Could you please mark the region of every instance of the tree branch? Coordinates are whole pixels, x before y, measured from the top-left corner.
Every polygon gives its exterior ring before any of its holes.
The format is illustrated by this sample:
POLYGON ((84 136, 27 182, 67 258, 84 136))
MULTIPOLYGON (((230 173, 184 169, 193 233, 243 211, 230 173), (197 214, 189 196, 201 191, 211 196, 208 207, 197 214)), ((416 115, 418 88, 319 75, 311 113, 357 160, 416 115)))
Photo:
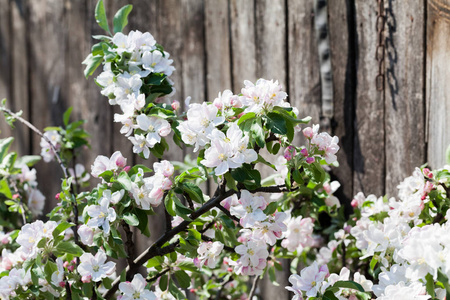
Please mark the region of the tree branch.
POLYGON ((0 110, 10 115, 21 122, 44 139, 50 146, 53 152, 54 152, 58 162, 63 172, 65 179, 69 178, 68 177, 67 173, 67 169, 63 163, 60 157, 56 148, 55 147, 47 137, 38 129, 32 124, 28 121, 23 118, 5 107, 0 106, 0 110))
POLYGON ((238 222, 241 220, 239 219, 235 216, 231 215, 230 211, 228 210, 219 203, 215 206, 218 208, 227 216, 233 220, 238 222))
POLYGON ((260 276, 255 276, 248 298, 249 299, 251 300, 256 290, 256 289, 260 276))
MULTIPOLYGON (((127 262, 130 267, 134 264, 134 257, 135 259, 134 250, 133 233, 131 230, 129 224, 122 220, 121 224, 126 234, 126 240, 125 244, 127 255, 127 262)), ((128 281, 131 281, 131 278, 126 277, 128 281)))
POLYGON ((170 268, 166 268, 166 269, 158 273, 152 277, 148 279, 146 279, 147 282, 151 282, 157 279, 166 273, 170 271, 170 268))
MULTIPOLYGON (((156 256, 161 256, 173 252, 178 245, 178 241, 171 244, 165 247, 162 246, 171 240, 176 235, 181 232, 186 230, 190 223, 214 207, 224 199, 237 192, 230 190, 224 193, 221 193, 216 197, 210 200, 197 210, 192 213, 189 217, 190 221, 185 220, 177 226, 163 234, 160 238, 136 258, 132 266, 128 266, 126 270, 127 277, 131 274, 135 274, 139 267, 148 260, 156 256)), ((120 276, 113 283, 111 289, 103 294, 103 298, 110 299, 117 290, 120 283, 120 276)))

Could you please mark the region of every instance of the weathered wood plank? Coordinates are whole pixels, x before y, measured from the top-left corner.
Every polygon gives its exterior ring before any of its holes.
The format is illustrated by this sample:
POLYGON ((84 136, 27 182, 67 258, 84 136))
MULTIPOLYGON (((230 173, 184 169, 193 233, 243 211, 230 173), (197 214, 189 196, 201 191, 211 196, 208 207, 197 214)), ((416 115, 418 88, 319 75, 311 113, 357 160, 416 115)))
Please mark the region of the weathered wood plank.
MULTIPOLYGON (((65 27, 60 25, 64 23, 64 2, 57 0, 39 0, 28 2, 29 16, 27 27, 29 34, 29 52, 30 100, 30 118, 32 123, 41 130, 48 126, 62 124, 62 116, 65 106, 64 100, 61 96, 61 89, 65 88, 64 81, 66 72, 65 65, 65 40, 68 36, 65 27)), ((42 161, 36 165, 39 185, 47 199, 44 211, 48 211, 55 206, 54 196, 60 189, 60 179, 63 175, 57 163, 46 163, 42 161)), ((32 139, 33 154, 40 154, 40 136, 33 134, 32 139)))
POLYGON ((207 97, 207 101, 213 101, 221 91, 232 88, 231 77, 231 66, 230 39, 229 28, 230 24, 227 0, 221 0, 219 1, 205 1, 205 37, 206 49, 205 47, 207 61, 206 62, 206 68, 207 72, 206 77, 207 97))
MULTIPOLYGON (((6 98, 9 100, 7 104, 11 109, 13 104, 11 100, 11 87, 12 83, 10 70, 11 56, 12 56, 11 33, 10 15, 11 11, 11 2, 7 0, 0 0, 0 53, 2 54, 0 57, 0 70, 3 70, 0 73, 0 100, 6 98)), ((5 138, 13 135, 11 130, 8 124, 7 125, 4 118, 2 114, 0 117, 0 138, 5 138)))
POLYGON ((330 45, 332 51, 331 56, 333 79, 333 91, 334 111, 331 129, 333 134, 339 137, 339 143, 340 149, 337 154, 339 164, 339 168, 333 168, 332 173, 333 177, 339 179, 341 186, 336 193, 341 201, 349 202, 353 196, 353 180, 344 180, 353 177, 353 120, 356 83, 353 81, 356 77, 356 62, 355 58, 356 44, 354 40, 356 33, 354 15, 354 6, 350 1, 346 1, 346 5, 333 1, 328 1, 330 45))
POLYGON ((450 118, 450 87, 448 83, 450 76, 450 71, 446 64, 449 60, 450 54, 450 1, 446 0, 428 0, 427 33, 427 63, 427 75, 426 94, 428 110, 427 113, 428 161, 433 168, 438 168, 445 164, 445 153, 446 149, 450 143, 450 118))
MULTIPOLYGON (((314 1, 308 1, 305 3, 293 0, 288 0, 288 65, 287 63, 288 72, 289 100, 291 104, 299 109, 300 117, 304 117, 308 115, 312 117, 311 124, 319 124, 321 113, 320 85, 319 62, 317 44, 314 31, 314 1)), ((301 144, 305 141, 298 135, 294 141, 297 146, 301 144)))
POLYGON ((406 3, 399 3, 395 1, 389 1, 386 11, 387 20, 386 27, 386 71, 385 120, 386 142, 385 146, 386 158, 386 193, 392 196, 396 195, 397 185, 417 167, 424 163, 426 147, 425 140, 424 99, 424 66, 425 62, 424 43, 424 18, 425 11, 424 2, 411 0, 406 3))
POLYGON ((384 123, 384 93, 376 90, 375 81, 378 70, 378 64, 375 58, 375 53, 377 45, 377 32, 375 26, 377 15, 377 2, 355 1, 357 29, 357 39, 358 47, 356 61, 357 59, 357 83, 355 111, 354 162, 354 191, 363 191, 366 195, 373 193, 377 195, 384 195, 385 187, 385 157, 384 150, 385 144, 384 140, 385 136, 384 123))
POLYGON ((232 77, 233 93, 239 93, 244 84, 243 85, 244 80, 249 80, 253 82, 257 79, 256 68, 257 68, 256 51, 255 21, 254 12, 255 9, 253 1, 234 0, 230 0, 231 42, 232 64, 232 77))

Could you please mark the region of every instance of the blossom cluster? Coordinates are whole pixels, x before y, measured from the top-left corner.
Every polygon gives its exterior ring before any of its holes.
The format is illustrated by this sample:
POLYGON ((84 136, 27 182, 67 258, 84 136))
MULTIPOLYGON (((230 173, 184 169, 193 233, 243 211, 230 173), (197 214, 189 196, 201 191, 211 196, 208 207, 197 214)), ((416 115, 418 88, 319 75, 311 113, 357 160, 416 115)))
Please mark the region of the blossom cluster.
POLYGON ((150 94, 162 96, 172 93, 176 91, 171 87, 172 83, 169 78, 175 69, 172 65, 169 53, 162 49, 150 33, 143 33, 139 31, 131 31, 128 35, 118 32, 112 37, 108 51, 114 55, 115 59, 105 63, 101 74, 97 77, 96 81, 102 88, 101 93, 109 98, 109 104, 120 106, 121 114, 114 114, 114 121, 122 124, 121 133, 128 137, 134 146, 132 150, 136 153, 143 153, 144 157, 148 158, 150 154, 149 148, 153 148, 156 144, 161 142, 161 137, 167 136, 171 131, 171 127, 168 121, 158 115, 148 115, 146 111, 151 102, 149 98, 150 94), (169 88, 160 90, 163 83, 169 88))
MULTIPOLYGON (((412 175, 398 185, 398 199, 381 197, 370 195, 365 197, 363 193, 358 193, 351 202, 355 210, 355 216, 334 233, 334 239, 317 251, 316 260, 322 264, 333 265, 334 258, 353 265, 357 262, 347 256, 340 249, 356 249, 361 260, 372 260, 371 265, 378 263, 379 273, 373 282, 366 280, 360 273, 355 273, 353 281, 363 286, 365 291, 373 293, 379 299, 428 299, 432 298, 445 299, 445 291, 440 284, 433 285, 433 291, 428 288, 431 280, 446 285, 450 274, 450 267, 447 258, 450 254, 449 225, 447 221, 450 216, 449 203, 445 202, 446 188, 449 182, 450 174, 447 166, 442 169, 431 172, 428 168, 416 168, 412 175)), ((316 261, 310 266, 303 270, 300 276, 292 274, 290 281, 293 286, 287 288, 295 293, 298 300, 304 297, 315 297, 319 294, 323 295, 329 285, 324 278, 320 278, 321 283, 313 286, 323 286, 315 291, 304 283, 314 281, 318 273, 316 261)), ((334 291, 335 297, 348 299, 357 292, 356 291, 334 291)), ((349 281, 347 276, 340 281, 349 281)), ((343 267, 341 273, 349 270, 343 267)))

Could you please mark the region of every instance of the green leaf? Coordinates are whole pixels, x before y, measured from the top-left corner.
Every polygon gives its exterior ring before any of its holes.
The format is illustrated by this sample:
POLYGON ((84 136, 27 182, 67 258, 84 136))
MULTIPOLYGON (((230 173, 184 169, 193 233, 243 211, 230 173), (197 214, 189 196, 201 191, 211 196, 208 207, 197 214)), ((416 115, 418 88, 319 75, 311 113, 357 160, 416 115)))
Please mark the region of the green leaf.
POLYGON ((82 63, 82 64, 86 65, 84 72, 85 77, 87 78, 93 74, 98 67, 102 63, 103 59, 103 56, 101 55, 95 55, 89 54, 86 58, 82 63))
POLYGON ((329 290, 325 292, 322 299, 325 300, 339 300, 334 294, 331 290, 329 290))
POLYGON ((231 173, 228 172, 224 174, 224 176, 226 180, 226 186, 231 190, 237 191, 238 190, 236 184, 236 183, 231 174, 231 173))
POLYGON ((65 126, 67 126, 69 123, 70 116, 72 112, 73 108, 74 107, 70 107, 64 112, 63 117, 63 121, 65 126))
POLYGON ((268 270, 269 274, 269 278, 273 285, 278 286, 279 286, 279 284, 276 280, 276 276, 275 269, 274 267, 270 267, 268 270))
POLYGON ((432 275, 428 273, 425 277, 426 281, 426 290, 429 296, 430 295, 433 299, 435 296, 435 291, 434 280, 432 275))
POLYGON ((99 0, 95 8, 95 18, 100 27, 110 34, 111 34, 108 24, 106 14, 104 5, 103 0, 99 0))
POLYGON ((178 270, 180 271, 175 271, 175 276, 178 282, 182 288, 187 288, 190 286, 191 282, 190 276, 184 271, 182 270, 178 270))
POLYGON ((276 106, 273 108, 274 112, 280 113, 285 119, 293 123, 294 125, 302 123, 302 124, 306 124, 310 122, 311 118, 310 116, 306 117, 302 119, 297 119, 294 117, 295 115, 294 113, 290 112, 287 111, 287 108, 276 106))
POLYGON ((56 250, 62 253, 66 253, 71 254, 75 256, 81 256, 84 252, 80 247, 72 242, 61 242, 56 246, 56 250))
POLYGON ((196 267, 192 262, 186 261, 182 261, 184 262, 177 263, 177 267, 178 267, 182 270, 198 273, 199 272, 198 267, 196 267))
POLYGON ((266 160, 260 155, 258 153, 258 159, 256 161, 264 164, 270 167, 276 171, 277 171, 276 167, 272 164, 270 163, 266 160))
POLYGON ((176 216, 175 207, 173 199, 173 197, 176 197, 176 195, 175 195, 171 192, 165 197, 164 202, 165 208, 168 213, 172 216, 176 216))
POLYGON ((6 155, 10 146, 14 139, 13 137, 8 137, 8 138, 0 140, 0 161, 2 161, 6 155))
POLYGON ((125 214, 124 212, 123 218, 126 223, 132 226, 138 226, 139 224, 139 220, 137 216, 134 213, 130 212, 126 212, 125 214))
POLYGON ((371 261, 370 264, 370 269, 373 271, 378 261, 375 256, 373 256, 371 261))
POLYGON ((274 133, 279 134, 286 135, 288 131, 287 127, 286 122, 282 115, 272 112, 267 114, 267 122, 266 127, 274 133))
POLYGON ((251 126, 251 131, 253 138, 255 138, 257 145, 262 148, 265 146, 265 134, 261 123, 261 119, 259 118, 255 120, 251 126))
POLYGON ((13 152, 9 153, 3 158, 3 159, 0 164, 0 169, 11 170, 13 167, 17 157, 17 153, 13 152))
POLYGON ((204 200, 202 190, 196 185, 190 182, 183 182, 182 186, 180 187, 184 190, 183 191, 187 193, 192 200, 198 203, 204 203, 204 200))
POLYGON ((265 210, 264 208, 264 214, 269 215, 274 214, 278 207, 278 203, 276 200, 275 202, 271 202, 266 208, 265 210))
POLYGON ((139 225, 137 225, 137 227, 141 232, 143 234, 148 237, 150 237, 150 231, 148 227, 148 217, 147 213, 143 210, 136 208, 135 207, 134 212, 137 217, 139 221, 139 225))
POLYGON ((8 185, 8 183, 6 179, 4 179, 0 181, 0 194, 2 194, 9 199, 13 198, 12 197, 12 194, 10 189, 8 185))
POLYGON ((115 33, 122 32, 123 28, 128 24, 128 16, 129 14, 132 10, 133 6, 131 5, 127 5, 118 10, 113 19, 114 34, 115 33))
POLYGON ((446 150, 446 160, 447 164, 450 164, 450 145, 449 145, 446 150))
POLYGON ((361 292, 364 292, 364 290, 362 286, 360 284, 353 281, 338 281, 332 286, 335 288, 347 288, 357 290, 361 292))
POLYGON ((123 171, 119 174, 117 180, 122 186, 125 190, 130 191, 132 187, 131 180, 127 172, 123 171))
POLYGON ((248 120, 252 119, 256 117, 256 114, 254 112, 251 112, 247 113, 241 116, 238 121, 237 125, 240 125, 247 120, 248 120))
POLYGON ((67 222, 62 222, 55 228, 52 234, 53 238, 55 238, 67 229, 75 225, 75 224, 67 222))
POLYGON ((182 300, 186 299, 186 297, 178 288, 173 281, 170 281, 169 284, 169 290, 172 295, 178 300, 182 300))
POLYGON ((15 166, 27 165, 29 167, 33 166, 35 164, 41 160, 41 156, 37 155, 25 155, 27 156, 23 156, 17 159, 15 163, 15 166))
POLYGON ((442 284, 445 288, 446 292, 446 299, 450 299, 450 287, 448 278, 442 271, 438 270, 438 278, 437 276, 438 281, 442 283, 442 284))
POLYGON ((168 277, 165 273, 164 275, 160 277, 159 286, 161 290, 165 291, 167 289, 168 283, 168 277))

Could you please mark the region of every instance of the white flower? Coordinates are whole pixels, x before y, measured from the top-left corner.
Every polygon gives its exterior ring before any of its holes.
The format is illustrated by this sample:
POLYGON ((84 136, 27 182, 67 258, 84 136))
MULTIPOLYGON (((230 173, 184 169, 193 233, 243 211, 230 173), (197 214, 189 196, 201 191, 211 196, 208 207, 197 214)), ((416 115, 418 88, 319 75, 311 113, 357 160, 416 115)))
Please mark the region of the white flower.
POLYGON ((33 215, 34 216, 38 216, 41 214, 45 204, 45 197, 41 192, 41 191, 36 188, 33 188, 29 187, 27 191, 28 195, 28 207, 31 211, 33 215))
POLYGON ((109 200, 106 198, 102 198, 100 201, 100 205, 91 205, 86 208, 87 214, 91 217, 88 222, 87 225, 91 227, 95 227, 99 228, 101 226, 105 234, 108 235, 110 230, 110 224, 108 223, 115 221, 116 217, 116 213, 114 209, 109 207, 109 200))
POLYGON ((158 49, 153 51, 145 51, 142 57, 143 68, 153 73, 163 73, 167 75, 167 76, 171 76, 175 68, 170 64, 174 63, 172 59, 168 59, 170 55, 166 52, 162 53, 158 49))
POLYGON ((319 290, 325 278, 328 274, 328 269, 325 265, 320 268, 315 261, 311 266, 305 268, 300 272, 300 276, 296 274, 294 274, 289 277, 289 282, 294 286, 285 288, 293 292, 298 291, 306 291, 306 296, 311 297, 316 297, 319 290))
POLYGON ((268 244, 273 246, 277 240, 282 238, 282 234, 287 228, 283 221, 286 219, 287 215, 283 212, 276 212, 274 216, 269 216, 268 220, 261 222, 256 222, 254 226, 254 234, 253 232, 255 238, 259 238, 263 240, 268 244))
POLYGON ((268 252, 266 243, 263 241, 255 239, 251 239, 244 244, 235 247, 235 251, 241 256, 235 264, 235 270, 236 274, 249 275, 260 275, 262 274, 267 262, 268 252))
POLYGON ((294 252, 296 250, 300 254, 304 248, 312 245, 314 241, 312 235, 314 227, 312 218, 304 218, 301 216, 295 218, 290 218, 286 223, 287 225, 287 229, 285 233, 285 237, 281 244, 285 248, 287 248, 290 252, 294 252))
POLYGON ((26 224, 22 227, 16 240, 17 243, 22 246, 20 249, 22 250, 24 255, 29 259, 35 258, 39 250, 37 247, 38 242, 44 237, 51 238, 53 230, 57 227, 57 223, 53 221, 49 221, 45 224, 39 220, 32 223, 26 224))
POLYGON ((201 269, 201 266, 205 265, 210 268, 214 268, 217 264, 220 255, 225 245, 218 241, 214 241, 216 242, 205 242, 201 243, 197 251, 199 255, 198 260, 198 264, 201 269))
POLYGON ((84 253, 80 258, 80 263, 77 269, 78 273, 82 276, 92 276, 92 280, 95 282, 99 282, 104 278, 108 277, 114 273, 116 267, 114 262, 109 262, 105 263, 107 258, 105 252, 100 248, 95 256, 89 253, 84 253))
POLYGON ((57 270, 51 274, 51 283, 56 286, 59 287, 61 282, 63 282, 64 278, 64 272, 63 261, 59 256, 56 260, 57 270))
POLYGON ((85 167, 81 164, 76 164, 75 167, 75 171, 73 168, 69 168, 68 171, 70 175, 70 176, 75 177, 78 183, 81 183, 89 181, 90 177, 90 176, 87 172, 86 174, 85 167))
POLYGON ((84 224, 82 224, 78 229, 78 234, 82 243, 88 246, 92 246, 93 244, 94 230, 88 226, 84 224))
POLYGON ((97 156, 95 160, 93 165, 91 166, 92 170, 91 174, 95 177, 98 178, 99 175, 108 170, 115 171, 119 169, 117 168, 121 168, 125 167, 127 160, 128 159, 124 158, 120 151, 115 151, 111 157, 111 158, 101 155, 97 156))
POLYGON ((164 175, 165 177, 169 177, 173 175, 174 171, 174 167, 170 162, 166 160, 162 160, 161 162, 155 162, 153 165, 153 166, 155 173, 160 173, 164 175))
POLYGON ((122 101, 127 99, 129 95, 134 94, 137 96, 140 94, 140 89, 142 85, 142 81, 140 76, 138 74, 132 75, 126 72, 123 74, 119 74, 117 77, 116 87, 114 90, 114 94, 116 98, 114 99, 117 104, 120 104, 122 101))
POLYGON ((52 144, 57 151, 60 147, 61 139, 60 133, 59 135, 58 131, 52 130, 53 131, 48 131, 44 133, 44 137, 41 138, 40 145, 42 149, 41 150, 41 155, 43 158, 45 162, 49 162, 53 160, 53 159, 56 154, 53 150, 51 146, 52 144), (44 138, 46 136, 47 140, 44 138))
POLYGON ((136 153, 140 154, 139 153, 143 152, 144 158, 148 159, 150 152, 149 148, 151 148, 155 145, 151 146, 151 145, 144 135, 138 134, 133 137, 129 137, 129 139, 133 144, 133 152, 136 153))
POLYGON ((123 197, 125 193, 125 190, 122 189, 111 194, 111 190, 105 190, 102 195, 103 198, 101 199, 105 198, 112 204, 117 204, 123 197))
POLYGON ((231 207, 230 213, 240 218, 240 223, 244 228, 253 226, 257 221, 263 221, 267 219, 267 215, 262 211, 267 207, 267 203, 262 196, 253 196, 250 192, 246 190, 241 190, 241 197, 239 200, 240 205, 231 207))
POLYGON ((376 299, 381 300, 390 300, 394 299, 399 300, 426 300, 431 298, 431 296, 426 294, 426 287, 421 284, 423 283, 418 282, 414 282, 407 287, 403 281, 395 285, 388 285, 381 296, 376 299))
POLYGON ((121 282, 119 285, 119 290, 123 293, 121 300, 131 300, 135 299, 144 300, 155 300, 157 299, 155 294, 149 290, 145 289, 145 286, 148 284, 140 273, 136 274, 131 282, 121 282))
POLYGON ((169 122, 161 118, 153 116, 149 117, 141 113, 136 119, 138 127, 147 133, 146 137, 147 143, 151 149, 152 148, 161 141, 161 136, 167 136, 171 130, 169 122))
POLYGON ((242 99, 243 105, 247 107, 244 112, 253 112, 257 114, 261 113, 264 109, 268 111, 272 110, 274 106, 290 107, 289 103, 284 101, 287 96, 287 94, 282 90, 282 86, 277 81, 261 79, 258 79, 255 84, 249 81, 248 80, 244 81, 245 87, 240 91, 243 95, 242 99))

